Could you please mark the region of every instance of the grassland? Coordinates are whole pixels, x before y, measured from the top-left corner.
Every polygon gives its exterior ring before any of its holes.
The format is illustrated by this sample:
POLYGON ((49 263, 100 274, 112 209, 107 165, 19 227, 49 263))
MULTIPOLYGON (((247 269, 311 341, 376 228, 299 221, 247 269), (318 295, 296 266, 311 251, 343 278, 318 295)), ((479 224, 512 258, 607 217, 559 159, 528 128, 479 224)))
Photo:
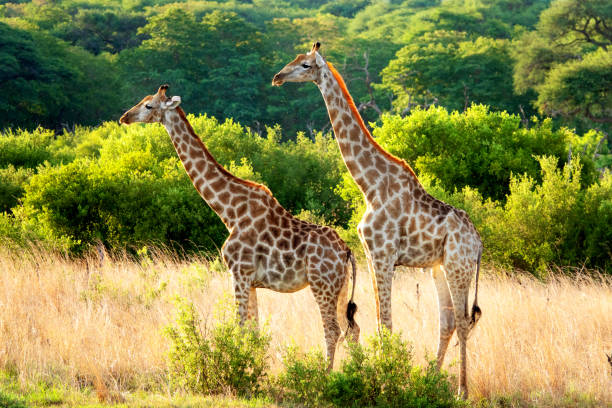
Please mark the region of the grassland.
MULTIPOLYGON (((181 260, 167 254, 144 254, 138 262, 125 256, 107 257, 102 264, 97 256, 74 260, 40 251, 27 254, 1 249, 0 257, 0 405, 13 406, 76 405, 106 403, 121 403, 134 406, 265 406, 267 402, 175 395, 170 392, 166 370, 167 339, 162 335, 163 328, 172 322, 176 296, 183 297, 194 303, 204 325, 215 324, 215 304, 231 293, 229 276, 218 261, 201 258, 181 260)), ((501 271, 485 268, 479 293, 483 316, 468 343, 468 374, 471 398, 477 405, 516 406, 612 406, 612 371, 603 352, 612 352, 612 281, 608 278, 558 276, 544 283, 525 276, 510 277, 501 271)), ((394 329, 413 342, 416 361, 422 363, 434 355, 437 342, 438 311, 434 285, 429 276, 419 270, 400 270, 394 279, 393 297, 394 329)), ((308 290, 292 294, 280 294, 258 289, 260 320, 266 321, 272 336, 271 368, 274 372, 280 370, 283 350, 291 342, 305 349, 323 346, 322 326, 314 300, 308 290)), ((376 332, 371 280, 361 264, 357 280, 356 300, 359 310, 356 318, 365 337, 376 332)), ((452 340, 444 367, 451 373, 457 373, 458 351, 452 340)))

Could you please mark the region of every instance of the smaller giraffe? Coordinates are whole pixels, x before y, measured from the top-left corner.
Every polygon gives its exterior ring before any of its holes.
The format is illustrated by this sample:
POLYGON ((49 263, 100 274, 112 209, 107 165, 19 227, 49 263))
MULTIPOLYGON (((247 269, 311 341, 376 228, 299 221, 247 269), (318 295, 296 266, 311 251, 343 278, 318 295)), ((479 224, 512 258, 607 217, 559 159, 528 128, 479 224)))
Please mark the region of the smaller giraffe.
POLYGON ((358 306, 353 302, 356 274, 355 260, 351 251, 334 229, 309 223, 295 218, 281 206, 265 186, 236 177, 223 168, 213 157, 196 134, 179 105, 182 99, 178 96, 166 97, 167 85, 162 85, 156 94, 146 97, 122 116, 119 123, 128 124, 136 122, 153 123, 162 123, 168 132, 179 157, 196 190, 223 221, 230 233, 221 250, 224 262, 232 276, 235 295, 241 322, 248 318, 258 319, 256 288, 265 288, 280 292, 291 293, 310 286, 322 316, 327 349, 328 369, 332 368, 336 346, 342 332, 339 321, 355 343, 359 338, 359 327, 353 318, 358 306), (351 263, 353 287, 350 300, 346 303, 350 275, 346 266, 351 263))

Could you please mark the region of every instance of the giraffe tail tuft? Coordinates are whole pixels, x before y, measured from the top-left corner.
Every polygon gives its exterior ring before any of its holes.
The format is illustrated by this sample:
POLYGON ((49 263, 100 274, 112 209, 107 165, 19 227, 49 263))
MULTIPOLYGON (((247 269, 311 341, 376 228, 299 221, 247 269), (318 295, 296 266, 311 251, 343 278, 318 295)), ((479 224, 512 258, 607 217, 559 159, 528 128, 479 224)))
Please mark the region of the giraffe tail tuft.
POLYGON ((476 324, 480 318, 482 314, 482 312, 477 302, 478 290, 478 285, 480 268, 482 252, 483 249, 481 245, 478 255, 475 282, 475 294, 474 301, 471 313, 471 321, 470 325, 472 329, 476 324))
POLYGON ((349 326, 352 329, 355 325, 355 323, 354 316, 357 310, 357 305, 352 300, 348 302, 346 314, 348 320, 349 326))
POLYGON ((482 312, 479 306, 475 304, 474 304, 472 308, 471 317, 472 328, 477 323, 480 318, 482 314, 482 312))
POLYGON ((357 311, 357 305, 353 300, 355 291, 356 279, 356 270, 355 259, 353 254, 350 248, 347 252, 347 261, 351 261, 352 271, 352 290, 351 297, 347 305, 346 316, 348 321, 349 329, 355 328, 356 323, 354 319, 354 316, 357 311))

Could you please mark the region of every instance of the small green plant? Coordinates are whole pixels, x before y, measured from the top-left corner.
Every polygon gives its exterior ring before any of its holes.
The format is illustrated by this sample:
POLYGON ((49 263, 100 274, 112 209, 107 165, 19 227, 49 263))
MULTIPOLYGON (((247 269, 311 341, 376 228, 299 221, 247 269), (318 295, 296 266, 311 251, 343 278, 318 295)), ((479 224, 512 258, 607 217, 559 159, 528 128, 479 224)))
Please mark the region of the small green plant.
POLYGON ((289 401, 302 403, 306 406, 325 406, 330 405, 327 400, 326 390, 329 379, 329 375, 327 371, 327 361, 321 350, 314 350, 305 354, 300 352, 296 346, 290 346, 286 352, 283 361, 285 369, 276 379, 275 384, 278 388, 277 393, 281 399, 289 401))
POLYGON ((240 325, 234 306, 230 313, 224 310, 223 317, 212 330, 202 332, 193 305, 179 299, 177 303, 178 309, 175 326, 166 328, 166 333, 172 342, 169 354, 170 377, 174 386, 190 392, 206 394, 225 394, 230 393, 242 396, 250 396, 258 394, 265 379, 268 366, 268 352, 270 337, 266 330, 259 330, 256 322, 250 322, 240 325))
POLYGON ((398 406, 417 407, 462 407, 464 403, 456 399, 452 386, 446 374, 437 370, 435 363, 431 361, 426 368, 413 365, 411 346, 402 340, 398 334, 392 334, 387 330, 383 330, 380 336, 372 336, 365 345, 350 343, 348 347, 349 354, 339 371, 327 373, 325 359, 321 353, 313 352, 299 356, 293 348, 289 350, 285 359, 285 371, 279 375, 277 382, 282 389, 281 395, 284 400, 309 406, 364 407, 394 407, 398 406))

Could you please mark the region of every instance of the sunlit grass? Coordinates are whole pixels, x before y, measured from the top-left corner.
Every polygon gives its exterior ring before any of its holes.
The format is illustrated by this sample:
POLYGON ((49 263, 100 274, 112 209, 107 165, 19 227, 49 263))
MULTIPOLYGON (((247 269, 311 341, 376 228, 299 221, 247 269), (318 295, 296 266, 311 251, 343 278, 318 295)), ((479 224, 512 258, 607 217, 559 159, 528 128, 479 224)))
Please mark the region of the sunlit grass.
MULTIPOLYGON (((107 258, 101 266, 97 257, 73 260, 39 251, 28 254, 0 250, 0 370, 11 373, 12 388, 3 386, 3 398, 12 393, 15 404, 28 402, 15 396, 35 384, 46 384, 42 398, 56 398, 58 403, 70 403, 71 389, 90 390, 91 404, 99 400, 133 405, 162 406, 172 400, 166 370, 167 339, 161 332, 173 320, 175 296, 184 297, 195 305, 204 325, 214 324, 214 305, 231 289, 230 278, 220 263, 206 258, 179 259, 165 253, 146 255, 138 262, 126 257, 107 258), (147 398, 161 398, 157 401, 144 402, 147 398)), ((478 299, 484 314, 468 343, 468 378, 472 400, 486 399, 502 406, 523 406, 527 403, 542 406, 603 405, 612 405, 612 376, 604 352, 612 352, 612 282, 606 279, 556 277, 545 284, 524 276, 515 278, 484 268, 478 299)), ((435 354, 437 343, 438 309, 434 286, 429 275, 419 270, 400 270, 394 279, 393 318, 395 331, 401 331, 404 338, 413 342, 416 363, 424 363, 435 354)), ((271 364, 274 371, 280 370, 283 349, 291 342, 305 349, 323 346, 323 330, 316 305, 309 289, 290 295, 258 289, 260 320, 267 320, 272 336, 271 364)), ((376 331, 371 281, 362 264, 357 279, 356 302, 359 308, 356 318, 365 337, 376 331)), ((458 349, 453 338, 444 366, 452 374, 457 373, 458 349)), ((338 361, 345 355, 340 349, 338 361)))

